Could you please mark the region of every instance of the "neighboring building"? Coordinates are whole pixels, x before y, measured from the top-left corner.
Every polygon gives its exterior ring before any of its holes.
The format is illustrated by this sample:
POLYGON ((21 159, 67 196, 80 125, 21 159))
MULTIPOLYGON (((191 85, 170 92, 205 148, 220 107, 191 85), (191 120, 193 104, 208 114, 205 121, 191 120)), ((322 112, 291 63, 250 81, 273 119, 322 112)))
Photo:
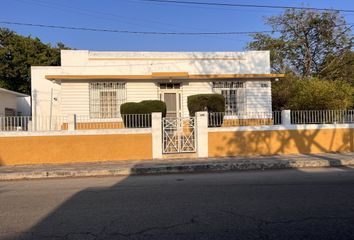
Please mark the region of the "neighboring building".
POLYGON ((30 116, 31 114, 31 103, 30 96, 20 93, 12 91, 2 88, 0 88, 0 117, 3 116, 30 116))
POLYGON ((32 88, 32 113, 37 116, 64 115, 74 114, 87 116, 92 119, 107 118, 120 118, 120 105, 125 102, 138 102, 143 100, 160 99, 167 103, 168 116, 188 116, 187 97, 194 94, 213 93, 219 93, 225 96, 227 113, 246 112, 268 112, 272 111, 271 100, 271 80, 282 75, 270 74, 270 56, 269 51, 225 52, 104 52, 80 50, 61 50, 61 66, 54 67, 46 66, 33 66, 31 70, 32 88))

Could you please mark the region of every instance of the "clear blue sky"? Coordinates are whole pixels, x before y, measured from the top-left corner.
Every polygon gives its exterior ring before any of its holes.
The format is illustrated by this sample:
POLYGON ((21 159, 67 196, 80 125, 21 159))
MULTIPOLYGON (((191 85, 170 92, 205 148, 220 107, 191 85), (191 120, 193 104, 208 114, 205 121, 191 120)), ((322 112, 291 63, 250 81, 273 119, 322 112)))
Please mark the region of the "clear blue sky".
MULTIPOLYGON (((143 31, 172 31, 181 32, 186 31, 190 32, 207 31, 211 32, 220 31, 254 31, 269 30, 269 26, 264 24, 264 17, 279 14, 283 10, 244 8, 238 8, 176 5, 157 3, 148 3, 135 0, 9 0, 0 0, 1 12, 0 21, 11 21, 79 27, 99 28, 143 31)), ((79 49, 98 50, 155 51, 234 51, 243 50, 250 38, 246 36, 156 36, 78 31, 49 29, 33 27, 15 26, 0 24, 0 27, 7 27, 23 35, 28 35, 39 37, 42 41, 54 44, 60 41, 70 47, 79 49)), ((285 5, 327 8, 354 9, 354 0, 321 0, 293 1, 257 0, 253 1, 239 0, 208 0, 212 2, 220 2, 250 4, 285 5)), ((344 15, 348 23, 354 23, 354 13, 345 13, 344 15)))

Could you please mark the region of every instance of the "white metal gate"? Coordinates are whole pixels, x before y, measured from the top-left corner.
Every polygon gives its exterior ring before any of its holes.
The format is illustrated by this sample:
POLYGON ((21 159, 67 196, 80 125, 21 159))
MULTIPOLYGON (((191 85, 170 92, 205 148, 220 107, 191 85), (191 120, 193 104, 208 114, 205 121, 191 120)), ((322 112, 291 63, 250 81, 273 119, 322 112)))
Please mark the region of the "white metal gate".
POLYGON ((163 153, 185 153, 196 152, 196 137, 195 126, 196 122, 194 117, 179 117, 169 118, 165 117, 167 118, 163 118, 163 153))

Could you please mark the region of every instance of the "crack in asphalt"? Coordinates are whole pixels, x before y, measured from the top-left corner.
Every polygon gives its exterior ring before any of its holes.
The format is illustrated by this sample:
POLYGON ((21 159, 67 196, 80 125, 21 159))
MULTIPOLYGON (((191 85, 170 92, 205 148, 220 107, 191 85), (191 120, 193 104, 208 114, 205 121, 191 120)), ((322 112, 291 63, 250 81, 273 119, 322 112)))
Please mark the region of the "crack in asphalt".
POLYGON ((277 224, 289 224, 298 223, 315 220, 315 221, 340 220, 353 220, 354 216, 350 217, 342 217, 338 216, 334 217, 330 216, 318 217, 307 217, 299 219, 294 219, 283 221, 271 221, 260 218, 255 217, 253 216, 236 213, 234 211, 230 210, 220 210, 219 212, 225 213, 239 218, 242 219, 248 219, 252 221, 256 222, 257 230, 258 234, 260 238, 265 240, 270 239, 264 228, 270 225, 277 224))
POLYGON ((150 232, 155 231, 163 231, 179 227, 181 227, 197 223, 196 218, 199 216, 192 216, 189 221, 163 226, 159 226, 146 228, 136 232, 129 233, 125 233, 117 231, 112 232, 107 234, 108 229, 113 225, 120 219, 115 220, 111 220, 110 223, 102 227, 102 229, 96 233, 91 232, 87 231, 81 232, 71 232, 64 235, 53 235, 49 234, 49 235, 42 234, 38 231, 34 232, 28 232, 24 233, 31 236, 31 238, 36 239, 40 238, 43 239, 64 239, 66 240, 75 235, 90 236, 90 239, 106 239, 115 236, 119 236, 123 237, 128 238, 135 236, 144 235, 150 232))
POLYGON ((350 217, 343 217, 337 216, 333 217, 329 216, 319 217, 307 217, 299 219, 295 219, 283 221, 271 221, 255 217, 249 215, 239 214, 234 212, 234 211, 225 210, 221 210, 219 211, 225 213, 241 218, 247 218, 254 221, 259 222, 266 224, 288 224, 313 220, 344 220, 353 219, 354 217, 354 216, 350 217))
POLYGON ((194 224, 198 222, 196 219, 198 216, 194 216, 189 219, 191 220, 182 223, 178 223, 170 225, 168 225, 160 227, 159 226, 146 228, 136 232, 130 233, 124 233, 117 231, 113 233, 108 234, 109 236, 120 235, 118 236, 129 237, 127 238, 134 236, 143 235, 149 232, 154 231, 156 230, 161 231, 172 229, 178 227, 186 226, 189 225, 194 224))
MULTIPOLYGON (((25 235, 29 234, 34 239, 42 238, 43 239, 63 239, 67 240, 76 235, 78 236, 82 235, 86 239, 108 239, 115 236, 118 236, 126 238, 136 237, 141 235, 145 236, 154 231, 164 231, 176 228, 195 224, 208 223, 204 221, 202 221, 199 215, 194 215, 187 221, 180 223, 173 224, 164 226, 157 226, 145 228, 137 232, 125 233, 121 231, 117 230, 110 232, 109 233, 109 229, 117 227, 117 221, 121 221, 121 219, 115 219, 111 220, 108 224, 104 225, 99 231, 95 232, 85 231, 71 232, 64 235, 48 235, 42 234, 38 231, 32 232, 26 232, 25 235)), ((217 212, 224 214, 230 215, 237 218, 249 220, 255 223, 256 230, 259 237, 259 239, 266 240, 271 239, 265 228, 270 225, 277 224, 288 224, 299 223, 309 221, 316 221, 349 220, 353 220, 354 216, 352 217, 346 217, 336 216, 338 217, 328 216, 321 217, 315 216, 311 216, 303 218, 297 219, 293 219, 278 221, 271 221, 260 218, 254 216, 243 214, 238 213, 233 210, 218 210, 217 212)), ((207 212, 202 215, 209 215, 207 212)))

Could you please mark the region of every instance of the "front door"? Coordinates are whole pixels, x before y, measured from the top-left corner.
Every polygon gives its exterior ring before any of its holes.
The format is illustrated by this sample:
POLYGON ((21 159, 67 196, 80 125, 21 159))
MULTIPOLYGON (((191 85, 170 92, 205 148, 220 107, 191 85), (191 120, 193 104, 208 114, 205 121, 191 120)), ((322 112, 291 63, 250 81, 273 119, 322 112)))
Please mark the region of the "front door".
POLYGON ((166 117, 170 118, 174 118, 178 116, 179 109, 178 98, 179 93, 164 93, 163 96, 163 100, 166 104, 167 111, 166 112, 166 117))

